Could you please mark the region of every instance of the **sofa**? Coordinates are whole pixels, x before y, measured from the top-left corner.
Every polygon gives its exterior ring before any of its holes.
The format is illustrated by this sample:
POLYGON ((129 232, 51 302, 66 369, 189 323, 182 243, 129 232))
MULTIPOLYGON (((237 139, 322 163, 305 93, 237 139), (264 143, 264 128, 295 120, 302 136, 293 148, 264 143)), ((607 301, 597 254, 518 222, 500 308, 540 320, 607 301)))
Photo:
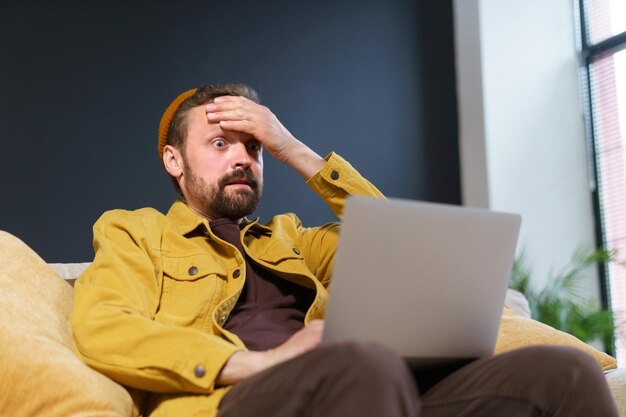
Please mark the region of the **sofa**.
MULTIPOLYGON (((100 417, 139 417, 140 413, 131 394, 121 386, 83 364, 75 354, 69 321, 72 310, 73 282, 87 267, 89 263, 47 263, 19 239, 0 230, 0 316, 0 340, 2 347, 0 358, 0 368, 3 372, 3 382, 0 386, 0 416, 100 417)), ((535 344, 563 344, 577 347, 591 354, 603 369, 621 417, 626 417, 626 368, 616 368, 614 359, 575 338, 530 319, 528 304, 520 293, 508 290, 496 348, 496 354, 523 346, 535 344)))

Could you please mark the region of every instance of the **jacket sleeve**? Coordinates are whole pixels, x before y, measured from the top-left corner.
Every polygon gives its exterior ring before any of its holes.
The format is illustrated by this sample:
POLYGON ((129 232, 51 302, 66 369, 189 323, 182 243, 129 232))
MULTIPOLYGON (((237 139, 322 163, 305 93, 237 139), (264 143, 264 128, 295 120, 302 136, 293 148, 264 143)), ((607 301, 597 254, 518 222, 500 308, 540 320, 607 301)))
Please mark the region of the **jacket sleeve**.
MULTIPOLYGON (((369 196, 373 198, 384 199, 384 195, 345 160, 335 153, 331 153, 325 158, 327 162, 319 172, 306 182, 329 206, 338 218, 342 218, 346 198, 351 195, 356 196, 369 196)), ((322 284, 326 286, 329 284, 334 262, 334 258, 340 227, 340 223, 332 222, 320 227, 310 228, 302 228, 299 245, 303 248, 308 267, 322 284)))
POLYGON ((130 387, 156 392, 172 392, 211 393, 215 388, 215 381, 224 364, 232 354, 240 348, 219 337, 193 329, 163 324, 153 320, 158 306, 161 294, 162 276, 160 263, 156 254, 159 243, 154 237, 150 238, 139 213, 117 210, 105 214, 94 224, 94 247, 96 251, 94 262, 75 284, 74 314, 72 318, 75 346, 78 354, 87 364, 118 382, 130 387))
POLYGON ((329 206, 337 217, 341 219, 346 198, 350 195, 357 196, 368 196, 381 199, 385 198, 383 194, 344 159, 335 153, 331 153, 325 158, 327 162, 321 170, 306 182, 329 206))

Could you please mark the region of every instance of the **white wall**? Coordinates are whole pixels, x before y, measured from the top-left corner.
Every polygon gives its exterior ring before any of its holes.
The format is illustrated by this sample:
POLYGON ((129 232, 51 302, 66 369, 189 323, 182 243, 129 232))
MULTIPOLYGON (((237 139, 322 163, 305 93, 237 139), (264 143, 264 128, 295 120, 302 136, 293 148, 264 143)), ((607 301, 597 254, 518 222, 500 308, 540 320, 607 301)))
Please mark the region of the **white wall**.
MULTIPOLYGON (((523 217, 519 248, 525 250, 527 263, 532 269, 536 285, 541 285, 551 270, 555 271, 569 261, 573 252, 580 247, 593 248, 595 244, 593 218, 583 121, 580 103, 573 0, 454 0, 460 123, 460 143, 463 201, 467 205, 520 213, 523 217)), ((591 270, 585 289, 590 296, 597 298, 599 293, 597 274, 591 270)))

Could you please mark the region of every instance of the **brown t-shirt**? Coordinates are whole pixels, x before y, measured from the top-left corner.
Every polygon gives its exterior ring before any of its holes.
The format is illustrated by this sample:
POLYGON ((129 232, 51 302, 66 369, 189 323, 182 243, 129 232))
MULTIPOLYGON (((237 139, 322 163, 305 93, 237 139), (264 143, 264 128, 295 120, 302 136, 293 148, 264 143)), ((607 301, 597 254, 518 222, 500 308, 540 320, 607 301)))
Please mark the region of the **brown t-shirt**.
POLYGON ((255 263, 246 255, 240 240, 240 228, 237 222, 227 219, 218 219, 211 222, 210 226, 215 235, 235 246, 246 259, 246 281, 240 296, 224 327, 238 336, 250 350, 266 350, 277 346, 285 341, 297 331, 303 327, 304 317, 313 300, 315 295, 313 290, 303 287, 280 278, 255 263))

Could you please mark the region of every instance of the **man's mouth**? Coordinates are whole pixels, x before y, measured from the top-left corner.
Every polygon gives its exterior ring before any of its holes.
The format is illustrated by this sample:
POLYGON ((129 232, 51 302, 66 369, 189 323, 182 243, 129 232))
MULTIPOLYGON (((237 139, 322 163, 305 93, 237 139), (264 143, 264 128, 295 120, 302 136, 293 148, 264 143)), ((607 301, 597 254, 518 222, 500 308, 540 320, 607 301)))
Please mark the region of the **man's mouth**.
POLYGON ((234 179, 236 180, 231 180, 226 184, 227 186, 230 185, 238 186, 245 185, 251 188, 252 188, 252 185, 249 180, 245 179, 234 179))
POLYGON ((256 189, 258 185, 257 181, 253 174, 249 171, 239 171, 230 174, 221 179, 220 184, 219 183, 220 188, 225 188, 229 186, 236 188, 243 188, 256 189))

